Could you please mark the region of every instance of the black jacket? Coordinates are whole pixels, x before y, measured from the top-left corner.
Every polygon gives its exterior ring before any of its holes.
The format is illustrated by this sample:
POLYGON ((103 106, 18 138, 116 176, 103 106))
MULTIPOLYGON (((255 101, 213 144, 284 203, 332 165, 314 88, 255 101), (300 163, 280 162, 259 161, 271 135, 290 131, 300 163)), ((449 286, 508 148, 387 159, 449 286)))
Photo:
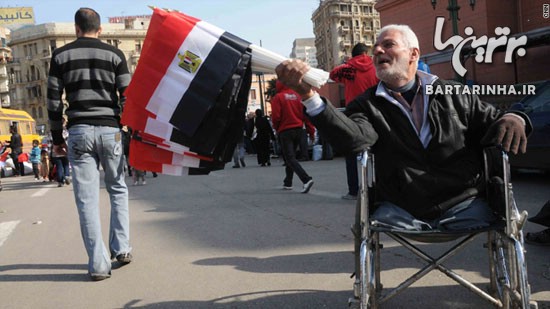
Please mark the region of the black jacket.
MULTIPOLYGON (((375 95, 376 87, 369 89, 349 104, 343 114, 328 104, 323 113, 311 118, 312 122, 332 145, 341 152, 346 153, 360 152, 370 148, 376 156, 377 200, 391 202, 419 217, 428 209, 479 184, 483 165, 481 140, 491 125, 504 114, 494 107, 481 101, 476 95, 430 95, 428 106, 428 116, 432 137, 427 148, 424 148, 409 120, 395 105, 375 95)), ((455 83, 451 81, 435 80, 434 86, 455 83)), ((531 131, 531 125, 527 116, 522 114, 527 124, 527 131, 531 131)))

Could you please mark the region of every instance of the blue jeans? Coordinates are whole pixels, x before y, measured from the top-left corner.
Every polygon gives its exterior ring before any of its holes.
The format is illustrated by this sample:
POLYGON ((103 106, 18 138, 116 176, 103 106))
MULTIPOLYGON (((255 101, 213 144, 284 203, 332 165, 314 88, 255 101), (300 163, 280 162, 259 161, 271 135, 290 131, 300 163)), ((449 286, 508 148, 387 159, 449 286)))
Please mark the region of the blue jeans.
POLYGON ((90 274, 106 274, 111 272, 111 258, 121 254, 130 252, 131 248, 129 244, 129 224, 128 191, 124 178, 124 161, 120 128, 86 125, 79 124, 69 128, 68 148, 70 163, 72 167, 73 185, 75 199, 79 214, 81 231, 84 242, 89 259, 88 268, 90 274), (110 253, 106 249, 102 237, 100 217, 99 197, 100 181, 100 164, 104 171, 105 187, 109 194, 111 207, 110 218, 109 245, 110 253))
POLYGON ((405 210, 389 202, 383 202, 379 205, 371 216, 371 221, 377 226, 414 231, 449 230, 457 230, 476 229, 489 227, 496 219, 484 198, 471 198, 456 205, 449 209, 438 219, 431 221, 424 221, 416 218, 405 210))
POLYGON ((54 164, 56 168, 56 180, 59 184, 60 183, 64 182, 65 180, 69 175, 69 163, 68 158, 64 156, 62 157, 53 157, 54 164))

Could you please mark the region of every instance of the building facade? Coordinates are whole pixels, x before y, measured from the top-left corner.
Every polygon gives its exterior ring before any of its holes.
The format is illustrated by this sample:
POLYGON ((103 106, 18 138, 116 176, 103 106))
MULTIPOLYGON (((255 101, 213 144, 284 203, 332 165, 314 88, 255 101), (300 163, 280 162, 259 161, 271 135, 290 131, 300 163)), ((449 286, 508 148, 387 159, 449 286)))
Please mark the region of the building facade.
POLYGON ((293 45, 292 52, 291 50, 290 58, 294 58, 303 60, 303 61, 308 63, 310 67, 317 68, 318 64, 316 56, 315 38, 299 38, 294 40, 293 45))
POLYGON ((8 75, 7 64, 11 57, 11 49, 7 45, 7 43, 9 32, 8 28, 0 27, 0 108, 6 108, 10 107, 9 86, 8 88, 9 82, 8 75))
POLYGON ((329 71, 336 66, 345 62, 351 55, 351 50, 356 43, 363 43, 372 48, 376 39, 377 33, 380 28, 380 22, 379 15, 375 8, 376 0, 319 0, 319 7, 313 12, 312 16, 317 54, 318 67, 326 71, 329 71))
MULTIPOLYGON (((74 23, 48 23, 24 27, 12 31, 9 44, 12 54, 7 63, 7 73, 9 84, 10 108, 25 110, 35 119, 40 134, 47 134, 49 130, 46 101, 47 91, 47 80, 52 53, 55 49, 73 41, 76 39, 74 23)), ((126 56, 130 73, 133 74, 137 65, 150 19, 146 18, 139 19, 131 18, 122 23, 110 24, 102 24, 101 40, 122 50, 126 56)))

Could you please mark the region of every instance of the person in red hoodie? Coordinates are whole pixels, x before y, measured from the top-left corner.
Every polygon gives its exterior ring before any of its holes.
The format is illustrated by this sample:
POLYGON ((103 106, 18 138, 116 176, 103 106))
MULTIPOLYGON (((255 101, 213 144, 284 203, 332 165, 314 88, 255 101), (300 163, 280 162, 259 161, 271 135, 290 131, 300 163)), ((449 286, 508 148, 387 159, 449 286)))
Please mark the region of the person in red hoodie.
MULTIPOLYGON (((352 58, 345 63, 334 68, 330 73, 330 79, 337 82, 344 84, 345 88, 344 92, 346 105, 359 95, 363 93, 367 89, 376 85, 379 81, 376 75, 375 67, 371 58, 367 53, 369 49, 364 43, 357 43, 352 50, 352 58)), ((348 189, 348 193, 342 196, 343 199, 356 200, 359 186, 357 163, 357 156, 352 154, 346 156, 346 169, 348 189)))
POLYGON ((280 141, 283 155, 285 162, 285 176, 283 184, 283 189, 292 190, 293 173, 296 173, 304 185, 301 193, 308 193, 313 185, 313 180, 302 167, 296 158, 295 151, 299 144, 301 139, 303 126, 306 125, 306 129, 311 139, 314 138, 315 129, 304 114, 300 96, 292 90, 288 88, 277 80, 276 85, 277 94, 271 99, 272 117, 273 126, 277 133, 280 141))

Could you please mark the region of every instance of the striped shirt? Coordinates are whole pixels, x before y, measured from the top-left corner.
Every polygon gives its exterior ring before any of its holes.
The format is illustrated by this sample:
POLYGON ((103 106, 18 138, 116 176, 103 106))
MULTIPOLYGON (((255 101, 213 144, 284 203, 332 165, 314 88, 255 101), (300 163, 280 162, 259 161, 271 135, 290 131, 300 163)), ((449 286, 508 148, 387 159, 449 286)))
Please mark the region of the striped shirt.
POLYGON ((48 115, 54 144, 58 145, 64 142, 62 135, 62 116, 64 111, 68 118, 68 127, 77 124, 85 124, 103 126, 119 127, 120 116, 125 100, 123 94, 130 81, 130 76, 124 54, 118 49, 95 38, 81 37, 76 40, 55 50, 52 55, 48 81, 47 101, 48 115), (65 112, 62 100, 62 96, 64 91, 68 106, 65 112))

